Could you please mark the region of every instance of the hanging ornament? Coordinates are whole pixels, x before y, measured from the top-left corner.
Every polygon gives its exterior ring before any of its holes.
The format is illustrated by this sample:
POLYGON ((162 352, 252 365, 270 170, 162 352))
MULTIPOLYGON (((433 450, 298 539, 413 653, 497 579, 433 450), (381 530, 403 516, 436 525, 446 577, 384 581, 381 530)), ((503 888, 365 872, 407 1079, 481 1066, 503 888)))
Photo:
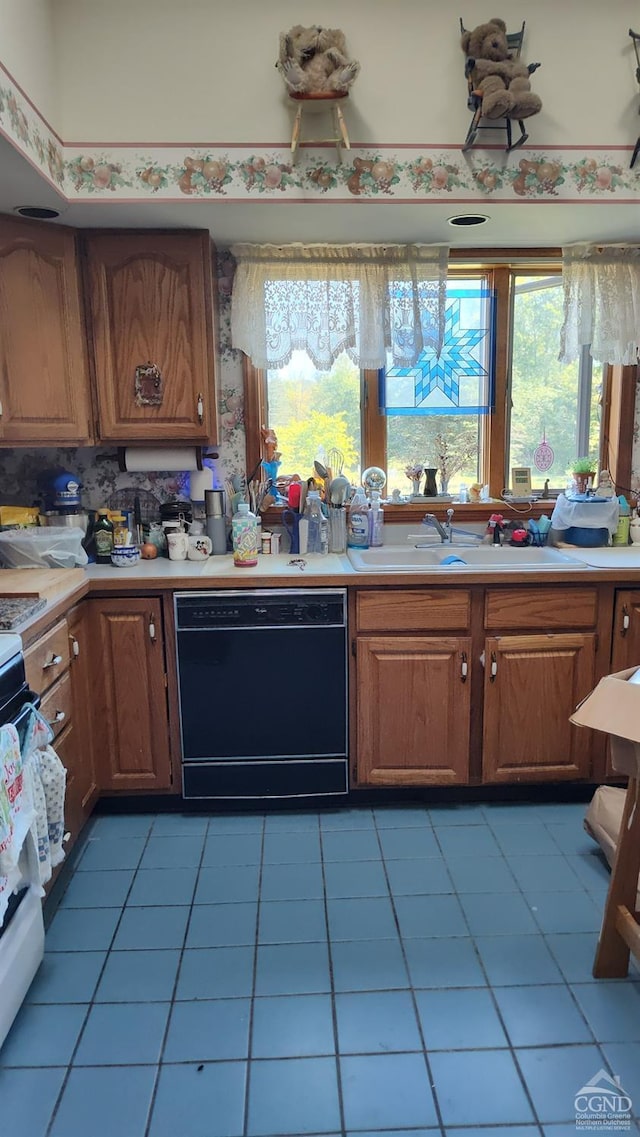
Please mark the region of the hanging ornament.
POLYGON ((542 472, 549 470, 553 463, 555 456, 554 451, 550 445, 546 442, 546 431, 543 429, 543 438, 541 442, 535 450, 533 455, 534 463, 537 469, 542 472))

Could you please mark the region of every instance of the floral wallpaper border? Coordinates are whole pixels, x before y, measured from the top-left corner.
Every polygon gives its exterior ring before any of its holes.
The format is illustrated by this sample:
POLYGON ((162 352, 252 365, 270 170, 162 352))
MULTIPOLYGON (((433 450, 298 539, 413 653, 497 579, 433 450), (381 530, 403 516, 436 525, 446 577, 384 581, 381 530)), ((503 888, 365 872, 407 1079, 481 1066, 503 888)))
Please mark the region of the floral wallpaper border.
POLYGON ((347 152, 341 165, 332 147, 303 147, 294 166, 287 146, 219 146, 192 148, 182 145, 83 147, 62 143, 0 64, 0 132, 69 200, 100 198, 131 200, 173 200, 211 198, 234 200, 312 200, 467 201, 474 200, 574 202, 588 200, 640 202, 640 162, 632 171, 628 165, 634 144, 621 149, 528 147, 507 154, 502 150, 473 149, 462 155, 460 147, 360 147, 347 152))

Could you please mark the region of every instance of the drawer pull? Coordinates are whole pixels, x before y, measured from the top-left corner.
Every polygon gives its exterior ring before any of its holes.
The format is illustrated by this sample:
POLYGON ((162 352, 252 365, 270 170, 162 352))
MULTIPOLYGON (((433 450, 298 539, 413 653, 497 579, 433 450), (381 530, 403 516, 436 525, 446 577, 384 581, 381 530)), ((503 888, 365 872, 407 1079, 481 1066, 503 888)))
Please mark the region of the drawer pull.
POLYGON ((66 717, 66 712, 59 710, 55 712, 53 719, 48 720, 50 727, 57 723, 64 721, 66 717))
POLYGON ((625 636, 629 628, 630 624, 630 618, 627 606, 625 605, 623 608, 623 613, 621 633, 622 636, 625 636))
POLYGON ((468 667, 467 656, 466 652, 461 652, 461 680, 463 683, 466 682, 468 674, 468 667))
POLYGON ((491 657, 490 674, 489 678, 491 683, 495 682, 496 677, 498 668, 497 661, 496 653, 491 651, 491 657))
POLYGON ((62 664, 62 655, 52 654, 49 660, 42 664, 43 671, 50 668, 62 664))

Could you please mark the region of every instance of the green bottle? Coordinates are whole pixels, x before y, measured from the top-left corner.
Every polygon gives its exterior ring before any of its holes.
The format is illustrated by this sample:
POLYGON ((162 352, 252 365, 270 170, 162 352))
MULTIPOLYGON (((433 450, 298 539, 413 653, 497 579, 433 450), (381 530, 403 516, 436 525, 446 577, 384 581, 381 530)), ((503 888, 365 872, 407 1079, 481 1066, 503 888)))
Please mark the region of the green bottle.
POLYGON ((108 516, 108 509, 100 509, 98 512, 98 517, 94 527, 93 536, 95 541, 96 557, 96 563, 101 564, 111 564, 111 555, 114 545, 114 527, 108 516))

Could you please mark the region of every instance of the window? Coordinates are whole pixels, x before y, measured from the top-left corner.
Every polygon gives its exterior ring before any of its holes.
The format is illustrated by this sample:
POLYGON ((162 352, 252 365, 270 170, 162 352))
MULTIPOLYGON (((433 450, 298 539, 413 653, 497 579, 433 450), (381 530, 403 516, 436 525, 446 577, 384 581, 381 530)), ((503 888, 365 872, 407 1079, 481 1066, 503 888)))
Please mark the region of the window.
POLYGON ((512 466, 531 466, 533 489, 542 489, 547 479, 552 490, 564 488, 573 457, 603 452, 600 465, 609 467, 621 489, 629 485, 633 416, 627 414, 632 376, 621 385, 622 370, 592 364, 587 350, 576 364, 564 365, 557 361, 563 297, 560 267, 474 264, 451 262, 447 296, 471 284, 490 290, 495 299, 491 403, 490 413, 421 413, 379 413, 380 376, 374 371, 359 371, 346 355, 340 356, 329 371, 318 371, 304 352, 294 352, 290 363, 283 369, 261 372, 246 361, 247 464, 251 470, 260 458, 259 427, 267 422, 276 432, 282 457, 281 474, 309 475, 314 460, 337 448, 344 456, 344 473, 356 482, 367 465, 381 466, 388 472, 387 490, 409 491, 405 468, 416 463, 439 468, 442 449, 448 454, 451 474, 448 490, 457 493, 460 483, 488 483, 495 498, 509 485, 512 466), (611 400, 616 384, 627 393, 611 400))

